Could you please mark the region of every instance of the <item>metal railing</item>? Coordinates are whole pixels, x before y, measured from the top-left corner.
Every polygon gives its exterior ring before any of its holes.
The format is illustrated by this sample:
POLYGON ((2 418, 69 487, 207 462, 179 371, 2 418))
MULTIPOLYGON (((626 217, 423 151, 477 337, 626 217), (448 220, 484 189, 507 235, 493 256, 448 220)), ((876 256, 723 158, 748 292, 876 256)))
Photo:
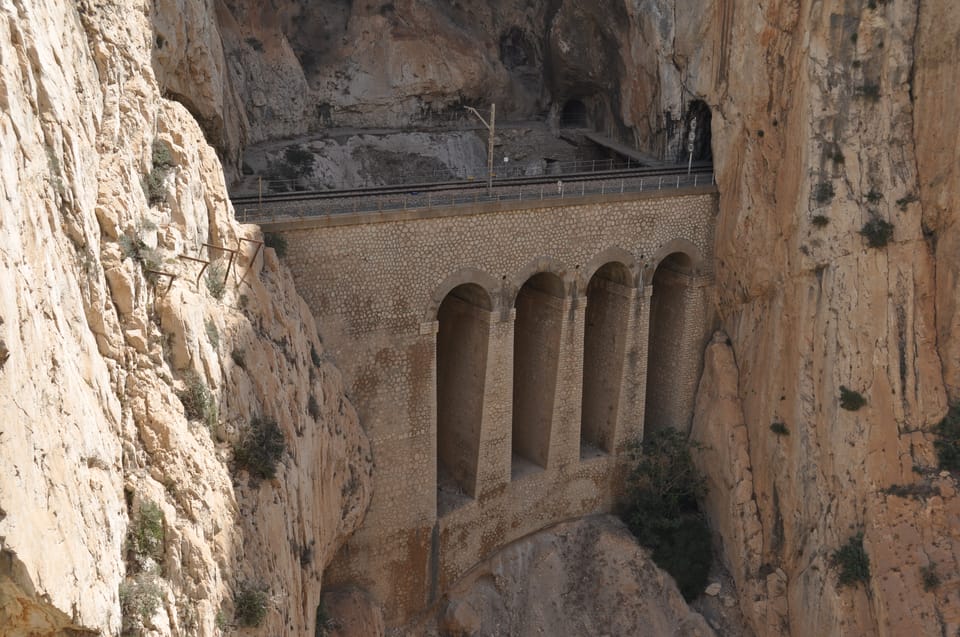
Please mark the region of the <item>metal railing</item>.
POLYGON ((449 208, 498 202, 569 201, 574 205, 576 200, 594 196, 612 196, 621 194, 683 189, 696 189, 711 190, 717 185, 713 172, 613 179, 586 180, 566 182, 495 186, 490 195, 485 188, 475 188, 419 192, 414 190, 404 193, 391 192, 386 194, 369 193, 339 197, 326 197, 314 200, 278 201, 265 200, 258 204, 246 204, 236 208, 236 216, 242 223, 260 223, 281 220, 321 217, 358 213, 370 213, 437 208, 449 208))

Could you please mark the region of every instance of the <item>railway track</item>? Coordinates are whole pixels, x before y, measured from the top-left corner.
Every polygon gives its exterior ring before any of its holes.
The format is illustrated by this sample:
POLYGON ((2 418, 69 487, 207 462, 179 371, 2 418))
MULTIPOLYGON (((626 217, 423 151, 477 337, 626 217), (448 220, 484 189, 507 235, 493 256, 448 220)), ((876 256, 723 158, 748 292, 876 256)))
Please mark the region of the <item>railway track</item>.
POLYGON ((410 184, 340 190, 304 191, 237 196, 231 199, 238 219, 242 222, 260 223, 285 219, 405 210, 454 207, 468 205, 513 202, 568 200, 598 195, 604 196, 653 190, 713 187, 715 183, 710 164, 697 166, 689 173, 683 167, 602 170, 594 172, 495 179, 489 191, 486 181, 467 180, 410 184))
MULTIPOLYGON (((350 189, 293 191, 278 193, 272 192, 261 195, 252 194, 235 196, 230 198, 236 208, 261 203, 300 202, 333 199, 394 195, 416 195, 454 191, 469 191, 488 188, 486 180, 466 179, 451 181, 416 183, 350 189)), ((666 177, 674 177, 687 174, 686 168, 679 167, 673 168, 636 168, 603 170, 587 172, 523 177, 495 178, 492 183, 494 188, 553 185, 560 181, 565 184, 573 184, 588 181, 666 177)), ((712 173, 712 164, 698 164, 693 167, 691 174, 706 175, 712 173)))

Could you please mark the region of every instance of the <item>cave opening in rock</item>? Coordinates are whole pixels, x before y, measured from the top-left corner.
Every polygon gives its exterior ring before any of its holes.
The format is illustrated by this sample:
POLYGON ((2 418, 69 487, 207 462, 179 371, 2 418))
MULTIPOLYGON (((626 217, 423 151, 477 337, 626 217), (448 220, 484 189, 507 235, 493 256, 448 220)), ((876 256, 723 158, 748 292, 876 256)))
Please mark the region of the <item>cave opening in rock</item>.
POLYGON ((528 66, 532 62, 534 55, 534 48, 526 35, 520 27, 513 25, 510 29, 501 34, 500 41, 500 60, 509 71, 528 66))
POLYGON ((485 384, 491 303, 489 295, 480 285, 469 283, 454 288, 443 300, 437 313, 438 327, 436 347, 437 469, 438 516, 475 497, 478 466, 480 435, 485 384))
POLYGON ((532 276, 522 287, 515 300, 513 404, 512 439, 512 478, 517 478, 531 471, 547 467, 557 381, 558 361, 563 313, 563 283, 555 274, 543 272, 532 276))
POLYGON ((694 100, 688 107, 684 122, 684 145, 681 159, 686 162, 689 158, 690 152, 688 144, 692 144, 693 162, 712 161, 711 132, 711 112, 709 107, 703 100, 694 100), (694 132, 692 143, 690 139, 691 128, 694 132))
POLYGON ((626 340, 626 328, 631 296, 631 277, 629 269, 621 263, 612 262, 603 266, 592 276, 588 285, 584 333, 584 340, 581 421, 581 458, 612 451, 619 410, 626 340))
POLYGON ((560 126, 566 128, 586 128, 588 124, 587 111, 585 103, 579 99, 570 99, 564 104, 560 118, 560 126))
POLYGON ((652 295, 650 300, 647 381, 644 423, 644 433, 668 427, 683 428, 686 424, 681 376, 688 366, 682 355, 685 351, 683 340, 687 332, 686 328, 689 282, 692 266, 691 256, 681 252, 674 252, 660 262, 652 279, 652 295))

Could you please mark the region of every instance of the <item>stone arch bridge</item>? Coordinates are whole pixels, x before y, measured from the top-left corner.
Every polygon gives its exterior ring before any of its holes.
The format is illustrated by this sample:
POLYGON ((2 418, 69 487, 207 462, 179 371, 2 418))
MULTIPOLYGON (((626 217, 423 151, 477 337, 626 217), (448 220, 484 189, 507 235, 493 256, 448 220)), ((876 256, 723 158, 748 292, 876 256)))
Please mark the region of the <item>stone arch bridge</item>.
POLYGON ((287 243, 286 261, 317 320, 322 339, 339 366, 372 444, 375 466, 373 499, 363 527, 348 541, 326 573, 326 586, 355 585, 370 591, 386 608, 388 623, 397 624, 440 597, 466 570, 507 543, 566 519, 612 510, 626 471, 626 445, 650 427, 688 426, 708 330, 714 219, 718 204, 714 185, 664 191, 588 196, 560 201, 531 201, 295 219, 262 224, 266 232, 282 233, 287 243))

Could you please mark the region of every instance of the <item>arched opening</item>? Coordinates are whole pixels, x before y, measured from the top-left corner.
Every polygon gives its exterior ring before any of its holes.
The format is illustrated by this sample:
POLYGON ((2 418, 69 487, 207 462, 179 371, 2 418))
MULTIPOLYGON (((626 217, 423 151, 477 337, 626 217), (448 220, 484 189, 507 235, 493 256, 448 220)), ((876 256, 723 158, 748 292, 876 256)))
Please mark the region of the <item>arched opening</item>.
POLYGON ((561 127, 568 128, 587 128, 587 108, 583 101, 576 99, 570 99, 565 103, 561 113, 560 122, 561 127))
POLYGON ((468 283, 454 288, 444 299, 439 308, 437 316, 439 325, 436 349, 437 462, 438 516, 455 508, 476 494, 476 488, 488 345, 491 302, 488 293, 479 285, 468 283))
POLYGON ((686 311, 689 274, 692 268, 692 259, 682 252, 674 252, 662 260, 655 271, 652 281, 652 294, 650 302, 647 379, 644 425, 644 433, 667 427, 682 428, 686 426, 686 415, 680 412, 684 403, 679 394, 682 386, 681 377, 685 364, 681 355, 684 351, 685 323, 688 319, 686 311))
POLYGON ((599 454, 612 452, 619 410, 626 341, 626 324, 628 316, 632 277, 628 268, 621 263, 611 262, 600 268, 590 279, 587 289, 587 304, 585 313, 581 423, 581 459, 599 454))
POLYGON ((711 112, 709 107, 703 100, 695 100, 689 104, 684 123, 684 145, 681 159, 686 162, 689 158, 691 145, 693 154, 692 158, 694 162, 707 162, 712 161, 711 134, 711 112), (693 140, 689 139, 691 131, 693 131, 693 140))
POLYGON ((563 315, 563 282, 554 274, 545 272, 534 275, 521 288, 515 301, 516 315, 514 326, 514 361, 512 447, 512 477, 517 478, 539 467, 547 467, 557 380, 558 359, 563 315))

